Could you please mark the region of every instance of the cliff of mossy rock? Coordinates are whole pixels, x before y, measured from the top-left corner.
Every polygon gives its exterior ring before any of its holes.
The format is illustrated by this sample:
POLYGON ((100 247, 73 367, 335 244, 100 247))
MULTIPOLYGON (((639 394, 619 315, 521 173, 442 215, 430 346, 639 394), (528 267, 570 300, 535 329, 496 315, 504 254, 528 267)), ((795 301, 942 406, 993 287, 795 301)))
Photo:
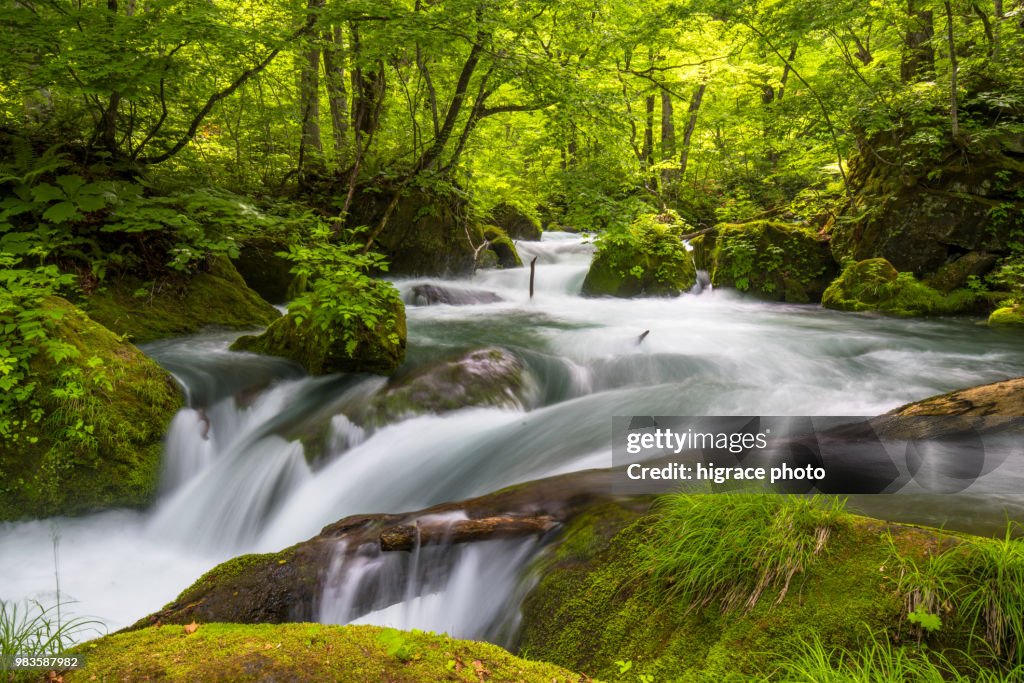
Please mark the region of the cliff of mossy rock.
MULTIPOLYGON (((484 238, 480 222, 472 217, 468 201, 456 192, 432 191, 411 187, 404 190, 384 228, 375 238, 373 248, 384 255, 389 263, 388 274, 400 276, 434 276, 470 274, 476 265, 476 248, 483 244, 484 238)), ((348 226, 366 226, 371 230, 375 229, 393 197, 394 189, 389 187, 363 187, 358 190, 347 221, 348 226)))
POLYGON ((219 326, 234 329, 248 329, 266 326, 280 317, 280 312, 247 285, 229 259, 223 256, 210 258, 206 269, 183 281, 168 280, 146 283, 129 276, 109 281, 95 293, 87 297, 82 305, 92 318, 114 332, 128 336, 137 344, 164 338, 194 333, 206 326, 219 326))
POLYGON ((93 681, 229 681, 233 683, 266 681, 360 683, 387 681, 394 683, 480 682, 507 683, 577 683, 582 677, 555 665, 524 660, 514 656, 498 646, 416 631, 406 632, 372 626, 338 626, 306 623, 282 625, 248 625, 203 623, 188 631, 181 625, 156 627, 112 635, 82 645, 75 649, 86 657, 87 667, 62 674, 66 683, 93 681))
POLYGON ((718 224, 711 235, 713 244, 709 258, 705 256, 707 236, 694 247, 710 272, 712 284, 717 287, 732 287, 764 299, 794 303, 818 302, 827 286, 838 270, 832 256, 827 239, 808 228, 776 221, 760 220, 739 224, 718 224))
MULTIPOLYGON (((568 525, 545 562, 536 568, 537 583, 524 601, 518 652, 607 680, 620 680, 620 662, 629 662, 631 675, 648 676, 657 681, 772 680, 773 672, 817 638, 827 653, 835 648, 857 651, 869 640, 869 631, 887 642, 914 644, 918 638, 905 618, 906 603, 898 587, 902 569, 897 556, 919 560, 958 543, 941 532, 887 523, 842 513, 815 560, 794 576, 783 598, 778 588, 768 585, 753 608, 725 608, 718 598, 701 604, 668 597, 687 577, 669 575, 662 584, 640 569, 649 553, 656 518, 609 504, 591 510, 568 525)), ((968 642, 962 624, 943 624, 942 636, 929 643, 935 649, 952 651, 968 642)), ((721 572, 759 571, 753 564, 747 567, 722 566, 721 572)), ((714 497, 698 496, 697 506, 714 497)))
POLYGON ((678 296, 693 287, 696 282, 696 269, 680 238, 680 227, 672 222, 663 222, 660 217, 642 217, 627 228, 607 232, 597 241, 597 248, 582 287, 582 295, 589 296, 635 297, 640 296, 678 296))
POLYGON ((0 451, 0 520, 78 514, 116 506, 142 506, 149 503, 156 491, 164 432, 181 404, 178 389, 170 376, 134 346, 91 319, 64 299, 53 297, 44 301, 44 311, 58 316, 52 337, 68 344, 66 358, 57 364, 43 351, 31 360, 42 414, 26 417, 30 426, 16 444, 5 444, 0 451))
POLYGON ((944 294, 920 282, 910 273, 900 273, 885 259, 875 258, 849 264, 840 275, 825 291, 822 297, 822 305, 828 308, 845 311, 874 311, 901 317, 961 314, 976 312, 986 304, 973 290, 960 289, 944 294))
MULTIPOLYGON (((385 302, 388 308, 373 327, 358 319, 345 320, 339 316, 337 320, 327 321, 326 329, 311 317, 300 318, 290 313, 276 320, 260 335, 242 336, 231 345, 231 350, 244 351, 287 358, 301 364, 312 376, 344 372, 363 372, 387 375, 395 371, 404 361, 407 333, 404 305, 397 295, 385 302)), ((327 309, 319 309, 322 314, 329 314, 327 309)))
POLYGON ((909 271, 920 277, 930 274, 970 253, 982 252, 988 255, 1006 255, 1016 232, 1024 228, 1024 164, 1020 157, 1020 139, 1006 134, 989 136, 984 149, 965 149, 950 142, 926 163, 920 163, 920 155, 906 154, 917 162, 913 165, 886 158, 913 138, 913 129, 885 132, 860 144, 863 151, 851 161, 850 184, 854 194, 851 206, 830 226, 835 260, 885 258, 899 271, 909 271))

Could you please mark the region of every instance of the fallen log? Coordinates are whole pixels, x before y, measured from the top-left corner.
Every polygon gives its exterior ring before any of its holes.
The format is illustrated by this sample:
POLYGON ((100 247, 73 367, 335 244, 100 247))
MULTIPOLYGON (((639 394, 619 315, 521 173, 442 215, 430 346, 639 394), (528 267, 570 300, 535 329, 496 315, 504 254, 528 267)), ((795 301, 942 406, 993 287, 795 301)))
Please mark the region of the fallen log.
POLYGON ((386 528, 381 532, 379 538, 381 551, 409 551, 420 545, 447 543, 453 544, 487 540, 516 538, 529 535, 546 533, 558 524, 549 516, 536 516, 534 517, 494 517, 449 521, 419 521, 414 525, 403 525, 386 528))

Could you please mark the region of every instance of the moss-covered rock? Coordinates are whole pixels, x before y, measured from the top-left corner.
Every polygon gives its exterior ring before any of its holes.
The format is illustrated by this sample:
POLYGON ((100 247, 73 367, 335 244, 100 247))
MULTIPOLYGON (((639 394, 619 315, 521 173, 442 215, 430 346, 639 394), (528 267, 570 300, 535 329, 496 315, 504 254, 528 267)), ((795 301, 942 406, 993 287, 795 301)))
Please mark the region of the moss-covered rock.
POLYGON ((1020 305, 1011 306, 1000 308, 992 312, 988 320, 988 324, 994 326, 1019 326, 1024 325, 1024 308, 1020 305))
POLYGON ((247 240, 240 249, 238 255, 233 261, 234 266, 247 285, 264 299, 272 304, 282 304, 289 300, 294 287, 295 276, 290 272, 295 263, 277 254, 288 251, 288 244, 283 240, 263 237, 247 240))
POLYGON ((389 375, 404 362, 407 333, 404 305, 396 293, 381 304, 386 307, 378 317, 377 323, 372 327, 358 319, 345 320, 340 318, 323 329, 310 317, 301 318, 291 312, 273 323, 261 335, 240 337, 230 348, 236 351, 245 351, 287 358, 301 364, 310 374, 318 375, 342 372, 363 372, 389 375))
POLYGON ((598 240, 596 252, 583 284, 582 293, 587 296, 608 296, 623 297, 646 296, 677 296, 693 287, 696 282, 696 269, 680 238, 680 227, 672 222, 663 222, 657 217, 644 217, 635 222, 628 229, 608 232, 598 240))
POLYGON ((909 273, 899 273, 886 259, 876 258, 850 264, 826 290, 822 298, 822 305, 828 308, 846 311, 877 311, 901 317, 957 314, 974 312, 978 297, 974 292, 964 289, 957 290, 945 295, 918 281, 909 273))
POLYGON ((53 296, 43 302, 43 312, 57 317, 53 337, 67 345, 66 358, 57 364, 43 351, 31 360, 42 414, 25 416, 28 426, 17 442, 0 447, 0 520, 82 513, 115 506, 144 506, 151 501, 157 486, 163 434, 182 401, 171 376, 135 348, 64 300, 53 296))
POLYGON ((767 220, 760 220, 739 224, 718 224, 715 229, 709 266, 713 285, 717 287, 732 287, 765 299, 798 303, 817 302, 838 269, 833 261, 827 239, 812 231, 797 225, 767 220))
POLYGON ((494 226, 486 226, 483 231, 484 238, 488 241, 488 250, 494 253, 497 259, 497 264, 503 268, 509 268, 522 267, 523 263, 516 249, 515 245, 506 233, 500 227, 494 226))
MULTIPOLYGON (((839 263, 847 259, 862 260, 877 257, 888 259, 899 271, 909 271, 920 277, 933 273, 965 252, 1007 253, 1024 221, 1024 165, 1017 150, 1019 137, 1006 122, 967 147, 950 139, 938 150, 925 144, 924 149, 916 150, 912 141, 916 138, 930 140, 936 129, 929 129, 919 137, 912 122, 897 130, 887 130, 861 142, 861 153, 851 161, 850 185, 854 195, 850 207, 830 226, 834 256, 839 263)), ((918 112, 906 121, 928 121, 928 116, 918 112)))
MULTIPOLYGON (((404 189, 383 230, 374 239, 374 249, 385 255, 389 263, 389 274, 403 276, 436 276, 470 274, 476 266, 475 251, 484 241, 481 223, 473 215, 466 198, 456 191, 428 190, 411 187, 404 189)), ((347 221, 348 226, 377 226, 394 196, 394 187, 364 187, 358 191, 347 221)))
POLYGON ((491 209, 489 216, 490 221, 505 231, 510 238, 527 241, 537 241, 541 239, 542 231, 539 223, 517 207, 506 202, 498 205, 491 209))
POLYGON ((428 413, 437 414, 472 406, 488 406, 524 409, 533 403, 537 389, 527 373, 526 364, 517 356, 504 348, 488 347, 450 356, 420 367, 407 375, 393 378, 372 400, 370 407, 370 420, 377 423, 392 422, 409 415, 428 413))
POLYGON ((934 273, 925 279, 924 283, 942 293, 947 294, 957 289, 966 287, 973 278, 979 278, 987 274, 997 262, 996 256, 982 252, 969 252, 942 266, 934 273))
POLYGON ((398 683, 435 683, 439 681, 545 683, 580 680, 579 676, 554 665, 523 660, 494 645, 421 632, 404 632, 372 626, 337 626, 317 624, 257 625, 202 623, 193 630, 176 625, 115 634, 79 646, 77 650, 86 656, 88 667, 63 674, 63 681, 119 682, 124 681, 265 681, 361 683, 387 681, 398 683))
POLYGON ((167 281, 145 283, 131 276, 109 282, 83 302, 83 307, 92 318, 114 332, 128 336, 137 343, 198 332, 204 326, 220 326, 235 329, 264 327, 280 317, 280 312, 249 287, 227 257, 214 257, 209 260, 207 269, 182 282, 167 281))
POLYGON ((917 416, 962 416, 969 417, 992 416, 1024 416, 1024 378, 1016 378, 958 390, 905 405, 888 414, 902 417, 917 416))
MULTIPOLYGON (((519 651, 534 659, 553 662, 600 678, 619 680, 620 662, 631 662, 631 675, 645 675, 659 681, 769 680, 780 664, 804 648, 802 644, 820 640, 826 652, 834 648, 857 650, 868 640, 869 629, 884 640, 906 641, 913 637, 905 619, 906 599, 899 589, 900 569, 892 551, 919 559, 940 548, 950 547, 956 540, 935 531, 902 526, 847 514, 841 515, 819 556, 791 581, 784 597, 777 586, 767 586, 753 607, 724 609, 721 598, 702 604, 667 597, 684 577, 667 577, 663 587, 641 570, 653 536, 655 519, 610 504, 579 517, 568 526, 546 562, 538 568, 539 581, 524 602, 519 651)), ((960 626, 943 624, 943 636, 929 644, 938 649, 962 647, 969 639, 960 626)), ((757 572, 754 566, 737 569, 757 572)))

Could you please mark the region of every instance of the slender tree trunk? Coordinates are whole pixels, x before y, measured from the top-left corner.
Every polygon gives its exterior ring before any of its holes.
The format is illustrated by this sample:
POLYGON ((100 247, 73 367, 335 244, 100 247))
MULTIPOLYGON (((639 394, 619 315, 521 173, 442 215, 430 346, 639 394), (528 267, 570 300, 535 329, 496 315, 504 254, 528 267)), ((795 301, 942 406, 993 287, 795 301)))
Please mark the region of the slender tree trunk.
POLYGON ((655 95, 651 94, 645 98, 645 119, 644 138, 642 152, 642 162, 648 168, 653 165, 654 160, 653 135, 655 104, 655 95))
MULTIPOLYGON (((117 155, 117 124, 118 112, 121 100, 121 93, 115 90, 111 92, 100 119, 97 132, 97 136, 103 148, 112 155, 117 155)), ((118 0, 107 0, 107 9, 110 13, 109 21, 112 30, 118 9, 118 0)))
POLYGON ((777 99, 781 101, 784 97, 785 91, 789 76, 792 70, 791 65, 796 56, 798 47, 797 44, 793 44, 785 64, 777 96, 777 99))
POLYGON ((934 67, 935 55, 931 42, 934 37, 934 29, 933 14, 931 10, 921 10, 915 8, 915 0, 908 0, 907 10, 908 22, 907 31, 904 38, 904 49, 901 64, 901 81, 906 84, 926 80, 934 75, 934 67))
POLYGON ((958 63, 954 36, 953 13, 950 0, 945 0, 944 4, 947 21, 947 38, 951 71, 950 102, 950 115, 952 134, 955 143, 959 140, 958 110, 958 63))
MULTIPOLYGON (((676 146, 673 103, 670 94, 663 90, 661 94, 661 152, 660 157, 663 162, 674 158, 676 153, 676 146)), ((669 190, 678 178, 678 169, 664 168, 661 173, 662 192, 669 190)))
POLYGON ((692 94, 688 110, 688 117, 684 131, 680 158, 679 175, 681 179, 686 173, 693 134, 696 126, 699 110, 707 87, 706 83, 700 83, 692 94))
POLYGON ((343 59, 344 49, 344 39, 341 26, 337 26, 324 34, 325 46, 323 53, 325 80, 331 116, 333 146, 336 158, 341 159, 345 153, 346 137, 348 126, 348 96, 345 84, 345 72, 343 59))

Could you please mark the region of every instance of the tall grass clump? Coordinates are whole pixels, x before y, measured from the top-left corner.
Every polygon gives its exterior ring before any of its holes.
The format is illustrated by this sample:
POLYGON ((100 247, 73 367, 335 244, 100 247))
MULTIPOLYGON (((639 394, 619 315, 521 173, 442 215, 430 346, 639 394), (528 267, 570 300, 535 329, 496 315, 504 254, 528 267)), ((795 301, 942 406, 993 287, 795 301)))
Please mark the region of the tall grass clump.
POLYGON ((871 634, 863 649, 849 650, 841 648, 827 649, 817 636, 812 640, 802 640, 796 652, 782 661, 777 671, 766 679, 798 683, 944 683, 998 683, 1021 680, 1024 676, 1024 667, 1017 667, 1010 671, 994 670, 958 651, 956 665, 942 653, 894 645, 886 638, 871 634))
POLYGON ((99 634, 100 621, 81 618, 66 620, 60 618, 60 602, 47 608, 37 601, 27 602, 20 606, 16 602, 0 601, 0 676, 7 676, 1 680, 18 680, 11 670, 16 656, 53 656, 61 654, 81 639, 87 631, 94 630, 99 634))
POLYGON ((1012 537, 1013 525, 1008 525, 1005 535, 1000 538, 964 537, 954 547, 920 561, 902 556, 893 545, 893 551, 901 567, 899 589, 905 594, 908 611, 914 611, 919 603, 927 611, 946 614, 973 636, 982 637, 995 655, 1016 666, 1024 666, 1024 540, 1012 537))
POLYGON ((766 590, 778 590, 775 605, 783 600, 794 577, 805 570, 825 549, 829 539, 843 517, 844 501, 815 496, 805 497, 768 494, 719 494, 697 495, 675 494, 660 498, 654 507, 655 521, 649 541, 640 548, 640 571, 653 588, 669 598, 687 600, 695 609, 720 600, 723 612, 735 609, 752 610, 766 590))

